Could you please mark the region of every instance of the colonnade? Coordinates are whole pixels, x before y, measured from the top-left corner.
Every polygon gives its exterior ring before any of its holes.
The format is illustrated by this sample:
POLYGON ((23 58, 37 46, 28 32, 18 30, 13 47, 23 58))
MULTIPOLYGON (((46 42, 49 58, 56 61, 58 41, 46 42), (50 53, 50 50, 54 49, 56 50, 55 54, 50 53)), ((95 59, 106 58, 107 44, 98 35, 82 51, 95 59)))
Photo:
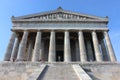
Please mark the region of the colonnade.
MULTIPOLYGON (((4 61, 10 61, 12 59, 13 61, 17 60, 15 61, 22 61, 26 60, 24 58, 26 52, 26 48, 28 36, 30 32, 27 30, 26 29, 23 33, 23 35, 20 42, 16 36, 16 33, 14 32, 13 31, 5 54, 4 61)), ((94 49, 95 56, 96 60, 96 62, 102 62, 103 60, 104 54, 101 54, 105 52, 105 51, 104 47, 105 48, 106 46, 107 50, 106 52, 108 52, 109 56, 111 62, 115 62, 116 60, 116 59, 112 45, 107 31, 102 31, 102 33, 103 33, 106 44, 105 46, 102 41, 101 42, 101 46, 104 46, 101 49, 104 49, 102 53, 101 52, 100 50, 99 43, 97 35, 97 31, 90 31, 92 37, 92 41, 94 49)), ((38 62, 38 61, 42 59, 42 55, 44 54, 42 51, 42 43, 41 41, 42 31, 38 30, 36 36, 35 40, 35 44, 33 46, 33 42, 31 39, 29 42, 27 53, 29 57, 28 56, 28 61, 38 62), (33 55, 30 54, 32 54, 32 50, 34 46, 33 55)), ((48 58, 48 62, 56 62, 56 32, 55 30, 51 30, 50 35, 49 47, 48 58)), ((80 56, 79 56, 81 60, 79 61, 83 62, 87 62, 87 54, 86 47, 90 49, 92 48, 85 46, 84 35, 83 36, 84 31, 80 30, 78 32, 77 30, 78 36, 79 48, 79 52, 80 56)), ((65 30, 64 33, 64 62, 69 62, 73 61, 71 59, 72 56, 71 55, 70 36, 69 31, 67 30, 65 30)), ((89 54, 91 53, 90 51, 89 54)))

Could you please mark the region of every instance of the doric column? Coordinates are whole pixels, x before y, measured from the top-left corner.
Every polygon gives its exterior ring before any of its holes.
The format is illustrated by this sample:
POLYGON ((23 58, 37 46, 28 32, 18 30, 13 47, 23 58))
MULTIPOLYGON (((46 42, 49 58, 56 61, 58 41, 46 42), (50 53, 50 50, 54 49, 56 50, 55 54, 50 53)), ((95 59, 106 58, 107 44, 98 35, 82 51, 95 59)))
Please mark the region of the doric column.
POLYGON ((69 32, 67 31, 65 31, 64 42, 64 62, 70 62, 71 60, 71 54, 70 41, 69 32))
POLYGON ((110 58, 111 61, 114 62, 116 61, 116 59, 112 45, 108 34, 107 31, 104 31, 104 35, 106 43, 106 44, 110 58))
POLYGON ((75 42, 76 55, 76 61, 80 61, 80 54, 79 47, 79 43, 77 39, 75 42))
POLYGON ((41 61, 44 61, 44 41, 42 41, 41 46, 40 53, 40 57, 39 57, 41 61))
POLYGON ((4 59, 4 61, 10 61, 11 56, 13 48, 16 35, 15 32, 12 32, 11 39, 10 37, 9 43, 7 47, 4 59))
POLYGON ((56 52, 55 39, 55 32, 53 31, 51 31, 50 39, 49 52, 48 61, 51 62, 55 62, 56 60, 56 52))
POLYGON ((19 48, 18 52, 17 61, 24 61, 25 59, 25 55, 24 57, 25 54, 27 41, 28 35, 28 31, 24 31, 24 34, 23 34, 21 42, 19 48))
POLYGON ((38 61, 39 61, 40 52, 41 44, 41 32, 39 31, 38 30, 35 43, 33 56, 33 61, 32 59, 33 62, 38 61))
POLYGON ((78 32, 79 42, 79 48, 80 52, 81 62, 83 62, 87 61, 86 51, 85 46, 83 33, 84 32, 80 31, 78 32))
POLYGON ((103 39, 100 40, 100 41, 102 53, 103 55, 103 60, 105 61, 109 61, 109 57, 107 51, 106 52, 106 47, 103 39))
POLYGON ((95 31, 92 32, 92 37, 94 49, 95 54, 96 58, 96 59, 98 62, 102 62, 102 56, 100 52, 98 41, 97 35, 95 31))
POLYGON ((31 61, 32 57, 33 47, 33 42, 32 38, 31 38, 28 45, 27 56, 27 61, 31 61))
POLYGON ((12 34, 7 47, 4 59, 4 61, 10 61, 11 56, 14 44, 16 35, 15 32, 12 32, 12 34))
POLYGON ((90 61, 94 61, 93 49, 92 48, 91 40, 88 39, 86 42, 87 44, 87 48, 88 60, 90 61))
POLYGON ((18 38, 16 38, 15 44, 13 50, 11 58, 12 61, 15 61, 17 57, 19 46, 20 42, 18 38))

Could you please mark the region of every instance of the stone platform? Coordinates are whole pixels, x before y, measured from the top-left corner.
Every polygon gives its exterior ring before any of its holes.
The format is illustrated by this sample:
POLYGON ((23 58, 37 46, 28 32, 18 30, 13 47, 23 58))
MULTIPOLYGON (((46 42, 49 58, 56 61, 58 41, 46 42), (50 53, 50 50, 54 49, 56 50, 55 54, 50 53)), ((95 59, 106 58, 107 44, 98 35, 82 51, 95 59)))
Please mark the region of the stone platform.
POLYGON ((86 63, 74 62, 68 63, 60 62, 56 63, 40 62, 9 62, 0 62, 0 80, 120 80, 120 63, 114 63, 106 62, 100 63, 92 62, 86 63))

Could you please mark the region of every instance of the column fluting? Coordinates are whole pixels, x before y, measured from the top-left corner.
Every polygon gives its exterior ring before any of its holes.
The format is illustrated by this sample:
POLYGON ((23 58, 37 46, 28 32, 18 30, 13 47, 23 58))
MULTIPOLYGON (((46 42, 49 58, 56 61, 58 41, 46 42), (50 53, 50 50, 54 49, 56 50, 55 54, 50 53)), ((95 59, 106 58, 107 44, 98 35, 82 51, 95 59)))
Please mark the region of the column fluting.
POLYGON ((44 61, 44 42, 43 40, 41 44, 40 55, 40 60, 43 61, 44 61))
POLYGON ((21 42, 19 48, 18 52, 17 61, 24 61, 25 59, 26 46, 27 42, 28 35, 28 31, 27 30, 23 32, 25 33, 23 34, 21 42))
POLYGON ((80 53, 79 46, 79 42, 80 41, 76 40, 75 43, 76 55, 76 61, 80 61, 80 53))
POLYGON ((15 32, 12 32, 12 34, 8 44, 4 58, 4 61, 10 61, 11 56, 14 44, 15 40, 16 34, 15 32))
POLYGON ((41 44, 41 31, 38 31, 37 34, 35 44, 34 48, 33 57, 32 61, 35 62, 35 61, 39 61, 40 52, 41 44))
POLYGON ((64 62, 71 62, 71 54, 70 41, 69 32, 67 31, 65 31, 64 40, 64 62))
POLYGON ((81 61, 82 62, 86 62, 87 60, 86 52, 84 39, 83 33, 84 32, 80 31, 78 33, 79 41, 79 45, 80 55, 81 59, 80 57, 81 61))
POLYGON ((50 40, 49 48, 49 52, 48 61, 51 62, 55 62, 56 60, 56 47, 55 42, 56 44, 55 39, 55 32, 53 31, 51 31, 50 40))
POLYGON ((92 31, 92 37, 94 49, 96 60, 98 62, 102 62, 102 53, 101 55, 100 50, 98 40, 97 35, 95 31, 92 31))
POLYGON ((28 45, 27 57, 27 61, 31 61, 32 57, 33 47, 33 40, 31 38, 28 45))
POLYGON ((104 35, 106 43, 106 44, 110 58, 111 62, 115 62, 116 61, 116 57, 111 43, 109 36, 107 31, 104 31, 104 35))
POLYGON ((106 47, 103 39, 100 40, 100 41, 102 53, 103 55, 103 60, 105 61, 109 61, 109 57, 107 51, 106 52, 106 47))
POLYGON ((86 41, 87 47, 88 61, 92 62, 90 61, 94 61, 94 54, 93 53, 92 44, 90 39, 89 39, 86 41))
POLYGON ((15 44, 13 50, 11 58, 12 61, 15 61, 17 57, 18 53, 19 46, 20 42, 18 38, 16 38, 15 44))

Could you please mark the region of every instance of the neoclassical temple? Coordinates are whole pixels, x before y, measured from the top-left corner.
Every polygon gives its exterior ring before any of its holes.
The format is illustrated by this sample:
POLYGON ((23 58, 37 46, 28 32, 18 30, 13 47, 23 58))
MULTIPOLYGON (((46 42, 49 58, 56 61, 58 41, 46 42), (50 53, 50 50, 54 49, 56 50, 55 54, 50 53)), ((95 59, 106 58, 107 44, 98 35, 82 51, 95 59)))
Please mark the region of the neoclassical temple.
POLYGON ((108 17, 101 17, 89 15, 71 11, 65 10, 60 7, 58 9, 51 11, 44 12, 33 14, 17 17, 12 16, 12 26, 11 33, 12 31, 11 37, 9 41, 7 49, 5 54, 4 61, 24 61, 39 62, 43 61, 50 62, 105 62, 103 61, 115 62, 116 60, 115 54, 109 37, 108 32, 109 30, 107 25, 108 23, 108 17))

